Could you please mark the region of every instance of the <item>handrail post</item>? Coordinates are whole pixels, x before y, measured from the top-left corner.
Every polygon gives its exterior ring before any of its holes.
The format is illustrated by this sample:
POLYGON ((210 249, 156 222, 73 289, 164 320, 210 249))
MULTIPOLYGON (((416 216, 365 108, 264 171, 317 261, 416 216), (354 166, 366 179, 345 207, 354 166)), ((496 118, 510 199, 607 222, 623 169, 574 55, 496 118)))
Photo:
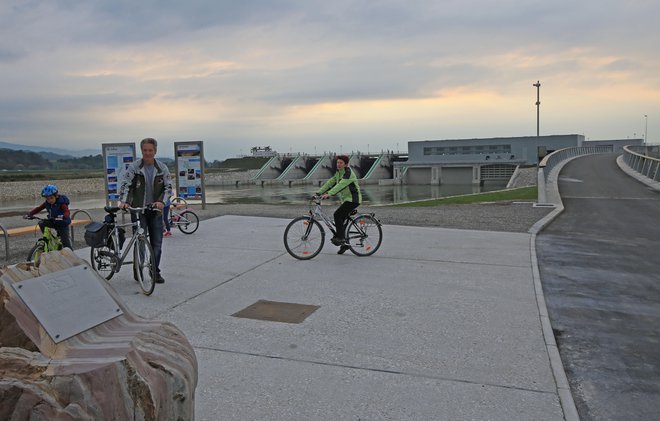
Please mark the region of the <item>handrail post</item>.
POLYGON ((546 193, 546 184, 545 180, 544 167, 539 166, 537 174, 537 204, 545 204, 547 200, 546 193))
MULTIPOLYGON (((92 218, 88 211, 81 209, 79 209, 74 212, 71 216, 71 221, 73 221, 74 220, 76 215, 81 212, 86 214, 89 220, 90 220, 91 222, 92 218)), ((71 244, 73 245, 75 240, 74 235, 74 227, 71 223, 70 230, 71 244)))
POLYGON ((5 242, 5 246, 7 265, 9 262, 9 257, 10 259, 9 250, 9 238, 7 228, 5 228, 0 222, 0 229, 2 229, 4 237, 5 242))

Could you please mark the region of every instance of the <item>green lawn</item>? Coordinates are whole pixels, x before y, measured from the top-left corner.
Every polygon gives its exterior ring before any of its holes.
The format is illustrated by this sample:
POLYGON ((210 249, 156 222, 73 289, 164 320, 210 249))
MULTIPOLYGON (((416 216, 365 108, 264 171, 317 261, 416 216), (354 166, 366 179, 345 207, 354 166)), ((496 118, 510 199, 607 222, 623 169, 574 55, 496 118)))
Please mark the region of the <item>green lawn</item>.
POLYGON ((392 205, 390 206, 399 207, 408 207, 431 206, 454 204, 463 204, 506 201, 535 201, 537 198, 537 186, 527 187, 475 194, 447 197, 448 198, 435 199, 392 205))

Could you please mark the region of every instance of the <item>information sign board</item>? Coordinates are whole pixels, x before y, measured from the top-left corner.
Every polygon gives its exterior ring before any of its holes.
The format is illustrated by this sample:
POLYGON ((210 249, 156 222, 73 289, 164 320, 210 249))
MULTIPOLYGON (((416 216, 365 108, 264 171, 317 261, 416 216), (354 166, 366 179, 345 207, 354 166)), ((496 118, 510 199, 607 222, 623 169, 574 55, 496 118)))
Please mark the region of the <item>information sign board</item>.
POLYGON ((106 204, 110 205, 110 202, 119 200, 119 189, 121 180, 128 166, 136 160, 136 148, 134 143, 114 143, 112 144, 102 144, 106 193, 106 204))
POLYGON ((192 141, 190 142, 174 142, 176 167, 176 190, 173 195, 190 200, 201 200, 205 209, 204 167, 203 141, 192 141))

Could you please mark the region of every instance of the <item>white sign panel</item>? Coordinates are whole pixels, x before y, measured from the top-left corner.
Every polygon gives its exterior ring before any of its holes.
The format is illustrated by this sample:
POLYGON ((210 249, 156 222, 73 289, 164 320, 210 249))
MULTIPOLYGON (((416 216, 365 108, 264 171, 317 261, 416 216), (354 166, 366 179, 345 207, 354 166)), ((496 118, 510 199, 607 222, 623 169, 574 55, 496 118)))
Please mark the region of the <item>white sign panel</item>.
POLYGON ((203 199, 203 159, 202 142, 177 142, 175 145, 175 154, 177 173, 177 191, 174 195, 187 199, 192 199, 199 200, 203 199))
POLYGON ((119 184, 126 170, 136 159, 135 143, 128 143, 124 144, 102 144, 105 169, 107 201, 119 200, 119 184))

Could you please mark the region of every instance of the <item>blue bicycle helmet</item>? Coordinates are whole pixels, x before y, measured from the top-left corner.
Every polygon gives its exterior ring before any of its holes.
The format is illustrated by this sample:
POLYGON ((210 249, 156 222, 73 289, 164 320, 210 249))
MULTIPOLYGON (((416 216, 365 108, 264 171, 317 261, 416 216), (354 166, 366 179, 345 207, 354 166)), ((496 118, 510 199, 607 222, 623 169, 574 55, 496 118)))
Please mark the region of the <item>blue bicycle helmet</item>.
POLYGON ((41 194, 42 197, 48 197, 46 196, 56 195, 58 192, 57 186, 50 184, 48 184, 42 189, 41 194))

